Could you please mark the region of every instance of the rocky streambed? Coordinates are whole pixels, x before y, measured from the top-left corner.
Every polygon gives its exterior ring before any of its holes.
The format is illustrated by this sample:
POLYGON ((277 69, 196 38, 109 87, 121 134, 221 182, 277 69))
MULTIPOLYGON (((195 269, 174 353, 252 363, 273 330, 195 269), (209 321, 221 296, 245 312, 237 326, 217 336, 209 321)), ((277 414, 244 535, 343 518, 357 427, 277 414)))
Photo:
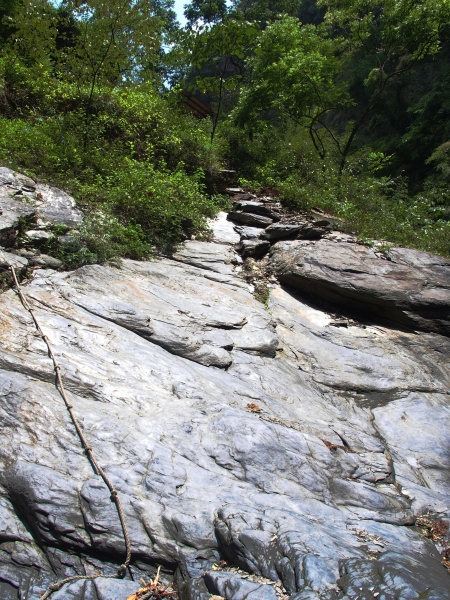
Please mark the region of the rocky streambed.
MULTIPOLYGON (((172 256, 145 262, 125 260, 118 266, 87 266, 71 272, 36 267, 22 288, 54 350, 71 403, 94 453, 120 495, 132 544, 132 561, 123 580, 107 579, 123 561, 125 548, 118 516, 107 489, 84 454, 66 408, 56 388, 52 362, 30 316, 13 289, 0 294, 0 598, 7 600, 37 600, 52 583, 69 576, 100 573, 103 577, 69 583, 51 596, 59 600, 126 600, 161 567, 162 581, 176 583, 180 600, 339 600, 450 599, 448 520, 450 516, 450 367, 450 261, 425 253, 396 247, 387 250, 360 246, 353 237, 334 231, 332 220, 320 215, 308 220, 286 218, 274 199, 249 198, 236 188, 234 210, 214 221, 212 242, 186 241, 172 256), (265 290, 260 302, 254 291, 265 290)), ((28 209, 30 231, 46 232, 39 213, 46 195, 5 169, 0 224, 2 266, 41 266, 14 245, 14 202, 28 209)), ((78 215, 70 201, 64 209, 78 215)))

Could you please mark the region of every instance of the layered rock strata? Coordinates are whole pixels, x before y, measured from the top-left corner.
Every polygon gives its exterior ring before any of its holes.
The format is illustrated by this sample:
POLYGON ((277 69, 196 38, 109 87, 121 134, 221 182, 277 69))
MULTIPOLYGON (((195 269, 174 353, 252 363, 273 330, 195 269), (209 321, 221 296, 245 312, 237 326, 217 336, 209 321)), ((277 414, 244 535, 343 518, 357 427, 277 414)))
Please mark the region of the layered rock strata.
MULTIPOLYGON (((160 258, 150 262, 123 261, 119 267, 87 266, 70 273, 36 269, 22 288, 54 350, 70 399, 89 443, 121 497, 132 543, 132 562, 125 579, 72 582, 51 597, 60 600, 125 600, 162 565, 164 579, 176 579, 181 600, 208 600, 214 595, 230 600, 442 599, 449 597, 450 576, 441 562, 449 543, 446 523, 450 517, 449 452, 449 338, 436 332, 435 321, 427 317, 416 331, 410 322, 407 330, 373 320, 360 320, 350 304, 342 314, 336 314, 338 303, 319 304, 323 288, 302 287, 299 282, 333 277, 333 287, 374 290, 357 295, 359 310, 374 296, 384 298, 383 277, 395 288, 395 269, 410 269, 391 298, 400 311, 413 311, 433 288, 439 295, 448 283, 445 260, 397 249, 400 264, 380 259, 376 270, 357 245, 335 235, 316 242, 280 242, 271 247, 272 270, 283 284, 271 282, 267 307, 257 301, 241 276, 242 258, 235 251, 237 229, 222 215, 215 226, 217 242, 186 241, 171 259, 160 258), (342 257, 339 269, 324 260, 331 255, 342 257), (361 267, 347 269, 346 255, 361 267), (407 284, 426 278, 430 285, 407 284)), ((14 290, 0 294, 0 400, 2 444, 0 454, 0 596, 6 600, 36 600, 50 584, 66 576, 95 573, 112 574, 124 558, 124 544, 117 515, 106 488, 82 453, 77 435, 54 384, 55 377, 45 345, 14 290)))

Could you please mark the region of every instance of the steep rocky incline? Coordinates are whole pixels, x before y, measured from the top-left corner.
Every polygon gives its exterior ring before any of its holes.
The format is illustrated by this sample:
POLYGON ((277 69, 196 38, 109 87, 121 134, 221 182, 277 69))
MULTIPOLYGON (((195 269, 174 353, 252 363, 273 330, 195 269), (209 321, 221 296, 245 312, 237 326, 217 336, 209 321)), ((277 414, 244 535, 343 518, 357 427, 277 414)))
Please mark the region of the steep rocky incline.
MULTIPOLYGON (((87 266, 72 272, 34 269, 22 288, 55 352, 71 403, 96 456, 120 494, 132 543, 132 562, 124 580, 75 581, 51 596, 59 600, 125 600, 162 566, 163 581, 176 580, 181 600, 274 600, 449 599, 450 576, 441 560, 450 558, 447 522, 450 516, 450 426, 448 309, 449 261, 422 253, 392 248, 389 261, 379 252, 359 246, 351 236, 334 233, 326 219, 293 223, 283 217, 275 203, 241 196, 233 213, 263 217, 271 223, 223 214, 213 224, 214 242, 186 241, 172 257, 143 262, 124 260, 120 266, 87 266), (269 296, 265 305, 256 300, 246 277, 250 260, 256 263, 272 243, 270 258, 261 259, 269 296), (264 250, 245 250, 245 242, 270 242, 264 250)), ((113 574, 124 557, 124 542, 116 510, 101 479, 93 472, 56 387, 52 363, 28 313, 12 288, 0 295, 0 598, 7 600, 36 600, 55 581, 75 574, 113 574)), ((1 255, 4 265, 20 258, 13 246, 1 255)))

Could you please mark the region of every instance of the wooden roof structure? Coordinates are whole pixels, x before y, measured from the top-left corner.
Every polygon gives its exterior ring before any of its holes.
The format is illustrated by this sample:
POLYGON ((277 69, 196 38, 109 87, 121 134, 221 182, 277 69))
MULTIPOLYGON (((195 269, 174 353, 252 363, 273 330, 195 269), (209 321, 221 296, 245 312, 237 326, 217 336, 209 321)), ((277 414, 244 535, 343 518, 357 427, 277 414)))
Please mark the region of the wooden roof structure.
POLYGON ((212 109, 200 100, 194 96, 190 91, 184 90, 183 93, 185 99, 184 103, 192 112, 196 117, 201 118, 212 117, 213 113, 212 109))

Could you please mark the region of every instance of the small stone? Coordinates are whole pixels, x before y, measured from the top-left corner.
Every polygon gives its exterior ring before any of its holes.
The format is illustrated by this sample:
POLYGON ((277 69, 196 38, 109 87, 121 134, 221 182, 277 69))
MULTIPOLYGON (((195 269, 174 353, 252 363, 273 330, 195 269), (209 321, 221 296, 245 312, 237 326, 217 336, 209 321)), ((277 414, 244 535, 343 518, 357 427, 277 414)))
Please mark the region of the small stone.
POLYGON ((31 241, 37 244, 41 244, 46 242, 47 241, 52 237, 52 233, 48 232, 49 231, 37 230, 30 230, 25 233, 25 235, 26 239, 31 241))

